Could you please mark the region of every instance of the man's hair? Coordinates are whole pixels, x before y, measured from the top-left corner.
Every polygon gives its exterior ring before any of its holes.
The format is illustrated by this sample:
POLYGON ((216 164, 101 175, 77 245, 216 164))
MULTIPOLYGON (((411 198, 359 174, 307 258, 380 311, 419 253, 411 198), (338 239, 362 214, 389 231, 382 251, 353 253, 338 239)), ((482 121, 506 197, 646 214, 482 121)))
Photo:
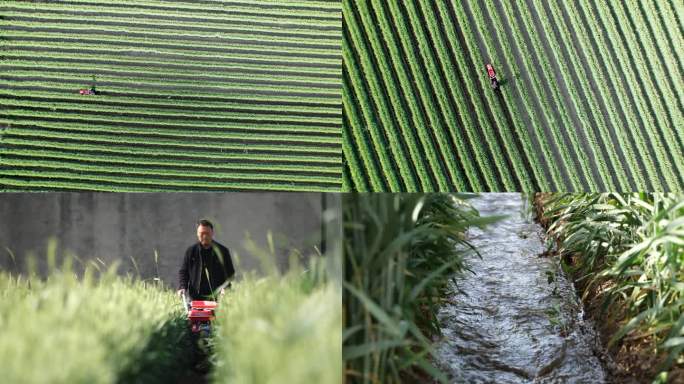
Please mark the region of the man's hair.
POLYGON ((197 226, 207 226, 211 228, 212 230, 214 229, 213 225, 210 221, 205 219, 202 219, 197 222, 197 226))

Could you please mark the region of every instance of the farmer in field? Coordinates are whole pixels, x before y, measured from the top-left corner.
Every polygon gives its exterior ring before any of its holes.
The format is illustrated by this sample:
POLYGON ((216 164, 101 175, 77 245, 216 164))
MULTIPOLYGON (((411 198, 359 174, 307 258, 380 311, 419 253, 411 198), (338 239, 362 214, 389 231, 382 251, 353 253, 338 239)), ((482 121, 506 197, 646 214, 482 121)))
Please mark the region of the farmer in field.
POLYGON ((220 288, 220 294, 224 294, 224 289, 228 279, 234 276, 235 272, 229 251, 225 246, 213 240, 214 231, 213 224, 207 220, 200 220, 197 224, 197 232, 198 242, 190 246, 186 251, 179 273, 179 284, 178 295, 188 294, 192 300, 215 300, 214 296, 220 288))

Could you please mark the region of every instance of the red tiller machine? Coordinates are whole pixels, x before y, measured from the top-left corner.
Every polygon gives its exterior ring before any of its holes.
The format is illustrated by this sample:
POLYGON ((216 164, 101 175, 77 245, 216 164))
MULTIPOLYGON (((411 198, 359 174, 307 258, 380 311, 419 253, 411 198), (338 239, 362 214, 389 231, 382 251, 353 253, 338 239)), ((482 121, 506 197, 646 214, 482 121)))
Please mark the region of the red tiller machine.
POLYGON ((491 83, 491 87, 495 90, 499 88, 499 84, 497 76, 492 64, 488 63, 487 62, 486 67, 487 73, 491 83))
POLYGON ((217 306, 217 302, 213 301, 207 301, 195 300, 189 301, 187 297, 183 294, 183 299, 187 312, 189 324, 193 333, 201 333, 199 332, 210 334, 211 332, 211 323, 215 318, 215 310, 217 306))
POLYGON ((99 91, 96 90, 95 86, 90 87, 92 88, 86 89, 80 89, 79 92, 80 95, 95 95, 99 94, 99 91))

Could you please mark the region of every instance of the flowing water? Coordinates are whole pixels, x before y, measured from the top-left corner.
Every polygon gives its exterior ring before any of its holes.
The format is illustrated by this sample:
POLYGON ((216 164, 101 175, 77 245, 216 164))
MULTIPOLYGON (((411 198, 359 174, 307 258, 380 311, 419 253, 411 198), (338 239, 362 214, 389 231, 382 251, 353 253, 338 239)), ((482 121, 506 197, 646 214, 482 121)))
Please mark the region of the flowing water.
POLYGON ((542 228, 525 213, 525 202, 520 194, 498 193, 482 195, 470 201, 482 216, 507 215, 505 219, 488 226, 483 230, 475 228, 468 231, 469 241, 480 251, 482 258, 472 257, 469 266, 473 273, 466 273, 451 286, 447 304, 440 310, 439 317, 443 332, 442 340, 438 345, 438 364, 449 373, 454 383, 600 383, 605 381, 605 375, 601 364, 595 354, 597 340, 592 325, 584 323, 582 309, 571 282, 559 271, 557 259, 539 256, 545 251, 542 228), (549 273, 553 281, 549 283, 549 273))

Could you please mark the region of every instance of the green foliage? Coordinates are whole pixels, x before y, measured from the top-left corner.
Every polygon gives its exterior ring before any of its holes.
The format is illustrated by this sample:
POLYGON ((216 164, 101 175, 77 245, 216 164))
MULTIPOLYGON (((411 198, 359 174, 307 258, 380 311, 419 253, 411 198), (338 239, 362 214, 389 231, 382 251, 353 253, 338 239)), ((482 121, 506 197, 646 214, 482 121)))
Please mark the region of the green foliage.
POLYGON ((52 273, 46 280, 21 275, 15 276, 0 271, 0 369, 3 373, 3 381, 15 383, 72 383, 167 382, 185 368, 184 351, 189 342, 185 335, 186 323, 182 309, 173 293, 161 289, 158 285, 115 276, 115 266, 96 279, 94 268, 88 268, 80 281, 70 270, 52 273))
MULTIPOLYGON (((56 243, 50 241, 44 279, 38 278, 36 257, 27 258, 26 273, 18 275, 0 271, 0 367, 5 381, 13 383, 156 383, 177 382, 180 377, 186 376, 196 363, 185 311, 175 292, 164 288, 157 278, 145 281, 130 275, 125 278, 117 275, 117 263, 108 266, 99 259, 85 262, 67 256, 57 266, 56 243)), ((296 253, 292 255, 287 272, 281 275, 275 261, 275 246, 269 234, 269 251, 262 251, 250 240, 245 248, 262 259, 264 270, 260 278, 249 272, 221 297, 212 338, 201 343, 213 346, 210 362, 214 370, 208 378, 213 382, 247 383, 342 382, 341 335, 342 331, 340 259, 333 246, 325 257, 311 256, 306 267, 302 266, 296 253)))
POLYGON ((216 334, 214 342, 216 365, 211 379, 216 383, 340 383, 342 376, 341 336, 342 320, 340 307, 341 295, 340 287, 332 282, 314 283, 308 275, 292 272, 283 277, 271 276, 260 278, 250 276, 244 279, 222 299, 216 321, 216 334))
POLYGON ((517 190, 680 190, 684 182, 683 131, 676 125, 683 120, 681 100, 684 79, 675 48, 683 42, 675 26, 681 25, 682 13, 672 11, 675 3, 632 0, 613 3, 593 0, 567 1, 531 1, 519 7, 508 1, 344 1, 344 73, 343 106, 350 118, 343 122, 349 189, 399 192, 461 190, 480 191, 517 190), (495 65, 503 87, 492 92, 483 66, 489 62, 495 65))
POLYGON ((2 2, 2 49, 0 105, 4 112, 0 125, 13 127, 2 132, 0 151, 0 182, 5 190, 56 190, 141 191, 244 190, 338 191, 341 185, 341 83, 341 5, 322 2, 224 2, 214 7, 186 2, 126 1, 126 7, 101 1, 90 1, 76 5, 68 1, 32 3, 11 0, 2 2), (94 85, 100 93, 94 96, 79 96, 78 89, 94 85))
POLYGON ((430 363, 431 337, 440 335, 436 314, 448 280, 466 269, 465 257, 474 251, 464 238, 465 229, 474 225, 483 225, 493 220, 480 218, 477 212, 461 199, 466 197, 443 194, 426 195, 414 194, 353 194, 344 196, 344 250, 345 274, 343 354, 346 366, 346 376, 349 381, 379 383, 421 379, 419 371, 442 381, 446 377, 430 363))
POLYGON ((546 202, 544 216, 550 220, 549 234, 559 240, 561 253, 576 256, 574 271, 584 283, 585 296, 594 290, 590 289, 596 287, 604 298, 605 310, 626 315, 625 322, 611 339, 611 345, 629 336, 631 340, 646 337, 653 337, 658 347, 666 356, 660 370, 665 372, 675 365, 684 363, 684 260, 684 195, 651 193, 629 194, 605 193, 576 195, 558 194, 546 202))

